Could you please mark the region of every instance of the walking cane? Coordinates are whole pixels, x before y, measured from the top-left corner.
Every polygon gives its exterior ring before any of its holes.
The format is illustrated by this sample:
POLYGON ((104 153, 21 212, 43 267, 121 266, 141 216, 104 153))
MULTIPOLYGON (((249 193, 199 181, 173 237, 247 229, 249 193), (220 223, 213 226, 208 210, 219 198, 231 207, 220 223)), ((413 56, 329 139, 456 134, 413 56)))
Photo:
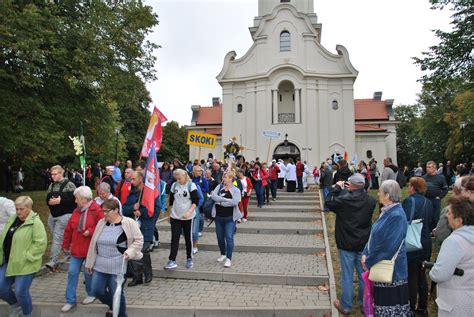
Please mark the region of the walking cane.
POLYGON ((116 281, 117 285, 113 298, 113 317, 118 317, 120 309, 120 303, 122 291, 122 286, 124 281, 124 277, 126 265, 126 260, 124 256, 123 258, 121 272, 122 273, 117 274, 117 278, 116 281))

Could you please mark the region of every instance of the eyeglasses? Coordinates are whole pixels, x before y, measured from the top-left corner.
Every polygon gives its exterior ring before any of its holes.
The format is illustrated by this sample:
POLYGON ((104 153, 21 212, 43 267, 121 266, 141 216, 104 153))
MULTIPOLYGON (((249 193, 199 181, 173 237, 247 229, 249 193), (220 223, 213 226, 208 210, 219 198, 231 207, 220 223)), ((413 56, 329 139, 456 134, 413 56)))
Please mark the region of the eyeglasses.
POLYGON ((113 211, 113 209, 103 209, 103 213, 106 214, 107 214, 111 211, 113 211))

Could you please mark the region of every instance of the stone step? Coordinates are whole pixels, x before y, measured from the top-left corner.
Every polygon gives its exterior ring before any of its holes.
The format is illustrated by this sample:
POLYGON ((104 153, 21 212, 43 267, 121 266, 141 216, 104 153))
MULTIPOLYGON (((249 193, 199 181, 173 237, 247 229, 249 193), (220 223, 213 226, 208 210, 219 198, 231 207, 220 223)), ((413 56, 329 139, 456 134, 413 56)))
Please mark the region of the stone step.
MULTIPOLYGON (((305 200, 284 200, 279 198, 278 197, 276 201, 274 201, 270 200, 270 204, 267 206, 315 206, 319 206, 319 200, 309 200, 311 199, 305 200)), ((252 199, 249 203, 250 206, 255 206, 257 205, 257 201, 252 199)))
POLYGON ((168 271, 163 268, 168 260, 169 250, 161 249, 152 253, 153 272, 155 277, 166 278, 199 280, 246 283, 255 284, 262 284, 306 286, 323 284, 329 280, 325 257, 321 256, 302 254, 263 253, 243 252, 234 252, 232 258, 232 268, 224 268, 223 263, 216 262, 220 254, 219 252, 206 251, 198 252, 194 257, 194 269, 185 269, 186 259, 186 252, 184 248, 181 248, 178 253, 177 262, 179 267, 174 270, 168 271))
MULTIPOLYGON (((325 250, 323 237, 315 235, 279 235, 257 234, 247 234, 237 233, 234 237, 235 244, 234 249, 237 252, 275 253, 302 254, 314 254, 325 250)), ((219 251, 216 234, 212 232, 205 232, 199 239, 198 247, 200 251, 219 251)), ((160 249, 170 250, 171 231, 160 231, 160 249)), ((180 239, 180 249, 185 250, 184 238, 180 239)))
POLYGON ((306 212, 311 212, 320 211, 320 206, 318 205, 311 205, 291 206, 287 206, 277 205, 271 204, 273 205, 265 205, 261 208, 259 208, 254 205, 250 205, 249 208, 249 213, 256 212, 281 212, 285 213, 306 212))
MULTIPOLYGON (((295 195, 287 196, 277 195, 277 202, 280 201, 292 200, 305 201, 319 201, 319 197, 311 195, 312 196, 293 196, 295 195)), ((251 198, 250 196, 250 201, 257 201, 257 197, 254 197, 253 193, 251 198)), ((270 195, 270 199, 272 198, 270 195)))
POLYGON ((321 212, 310 212, 302 213, 292 212, 291 214, 287 213, 279 213, 268 211, 265 209, 261 209, 264 211, 259 211, 253 210, 249 211, 249 215, 248 217, 249 221, 277 221, 300 222, 309 222, 321 219, 321 212))
MULTIPOLYGON (((286 196, 301 196, 299 197, 306 196, 318 196, 320 195, 320 191, 306 191, 302 193, 296 192, 288 192, 285 190, 283 191, 277 191, 277 196, 281 196, 279 195, 286 196)), ((251 192, 254 193, 254 192, 255 191, 251 192)), ((271 194, 271 191, 270 192, 271 194)))
MULTIPOLYGON (((289 235, 294 234, 313 234, 322 232, 323 230, 320 220, 316 220, 312 222, 300 222, 278 221, 273 222, 267 221, 254 221, 244 222, 237 225, 237 233, 264 234, 285 234, 289 235)), ((156 225, 160 232, 165 231, 170 231, 172 226, 166 221, 156 225)), ((205 223, 203 232, 215 232, 215 223, 213 222, 209 227, 207 223, 205 223)))
MULTIPOLYGON (((178 316, 182 317, 245 316, 253 317, 308 316, 327 316, 331 311, 330 299, 328 294, 313 286, 271 285, 267 284, 258 285, 254 284, 180 279, 166 279, 156 278, 148 285, 141 285, 131 288, 125 286, 125 293, 127 305, 127 312, 129 316, 151 317, 163 317, 178 316)), ((35 278, 30 290, 33 302, 33 316, 37 317, 44 316, 51 317, 55 316, 74 317, 103 317, 108 308, 97 300, 93 304, 85 306, 80 304, 66 314, 59 312, 65 302, 64 293, 66 288, 67 272, 46 275, 35 278)), ((7 317, 9 312, 9 306, 1 300, 0 305, 0 317, 7 317)), ((80 282, 77 289, 77 297, 80 302, 86 296, 84 285, 80 282)))

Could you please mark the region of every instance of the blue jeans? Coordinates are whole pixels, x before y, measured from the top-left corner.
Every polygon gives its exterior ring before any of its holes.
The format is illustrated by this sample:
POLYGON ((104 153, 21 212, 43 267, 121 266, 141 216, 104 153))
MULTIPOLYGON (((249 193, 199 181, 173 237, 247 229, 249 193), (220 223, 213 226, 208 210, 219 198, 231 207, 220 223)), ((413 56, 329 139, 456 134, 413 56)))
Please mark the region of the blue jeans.
POLYGON ((195 242, 199 240, 199 234, 201 225, 201 223, 203 227, 203 218, 201 213, 199 207, 196 207, 195 212, 196 210, 196 214, 194 218, 193 217, 192 234, 192 241, 195 242))
POLYGON ((272 180, 270 185, 272 198, 277 198, 277 192, 278 180, 274 180, 273 182, 272 180))
POLYGON ((257 198, 257 205, 259 206, 263 206, 264 204, 265 198, 264 200, 265 189, 262 185, 262 181, 256 181, 255 184, 255 190, 257 198))
POLYGON ((363 269, 360 261, 362 256, 362 252, 355 252, 338 249, 340 258, 341 274, 341 284, 342 294, 341 301, 342 307, 346 310, 350 311, 352 307, 353 298, 354 294, 354 269, 356 270, 358 277, 358 301, 360 308, 363 308, 363 298, 364 282, 362 278, 363 269))
POLYGON ((26 275, 20 275, 16 276, 6 277, 7 263, 4 263, 0 268, 0 298, 6 302, 11 305, 19 304, 22 310, 23 316, 31 316, 32 312, 32 300, 29 291, 31 285, 34 277, 35 273, 30 274, 26 275), (15 284, 15 291, 12 290, 12 285, 15 284))
POLYGON ((216 234, 221 255, 226 255, 228 259, 232 260, 232 255, 234 247, 234 236, 236 225, 234 221, 232 216, 228 217, 221 217, 217 216, 215 219, 216 234))
POLYGON ((436 198, 426 198, 432 203, 433 207, 434 215, 434 219, 435 223, 438 223, 440 217, 441 205, 441 200, 436 198))
MULTIPOLYGON (((94 270, 92 275, 91 288, 92 294, 97 298, 104 304, 108 306, 112 310, 113 308, 113 298, 117 285, 117 275, 113 274, 108 274, 99 272, 94 270)), ((123 288, 122 290, 120 304, 119 317, 127 317, 126 310, 126 303, 123 288)))
POLYGON ((330 190, 330 187, 323 187, 322 192, 323 190, 324 211, 329 211, 329 209, 325 207, 325 204, 327 200, 328 195, 330 190))
MULTIPOLYGON (((79 276, 81 269, 81 267, 86 258, 77 257, 71 256, 68 274, 67 284, 66 291, 66 304, 76 304, 76 292, 79 276)), ((83 270, 85 280, 86 292, 88 296, 92 296, 91 289, 91 285, 92 275, 88 273, 85 266, 83 270)))

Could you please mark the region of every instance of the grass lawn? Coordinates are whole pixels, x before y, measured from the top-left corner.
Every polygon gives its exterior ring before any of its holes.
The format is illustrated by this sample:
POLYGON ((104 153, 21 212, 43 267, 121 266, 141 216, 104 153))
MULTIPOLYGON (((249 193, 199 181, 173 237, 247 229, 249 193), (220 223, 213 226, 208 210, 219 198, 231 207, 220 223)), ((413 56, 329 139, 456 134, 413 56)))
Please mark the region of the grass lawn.
MULTIPOLYGON (((325 214, 328 231, 328 235, 331 251, 331 255, 333 263, 336 282, 336 286, 338 298, 340 298, 342 292, 340 288, 340 270, 339 256, 336 244, 335 237, 335 223, 336 215, 330 211, 325 214)), ((352 310, 355 316, 361 315, 360 310, 357 303, 357 293, 358 285, 356 282, 354 285, 355 290, 354 295, 355 293, 353 308, 352 310)), ((434 301, 429 298, 429 316, 437 316, 437 307, 434 301)), ((435 240, 433 244, 432 261, 435 261, 438 254, 440 245, 435 240)), ((374 223, 379 215, 379 208, 377 203, 376 209, 374 213, 373 220, 374 223)), ((377 199, 377 190, 370 190, 369 194, 377 199)), ((404 199, 409 196, 405 187, 402 191, 403 200, 404 199)), ((443 200, 442 205, 442 209, 446 206, 449 194, 443 200)), ((430 287, 431 282, 428 275, 428 287, 430 287)))

